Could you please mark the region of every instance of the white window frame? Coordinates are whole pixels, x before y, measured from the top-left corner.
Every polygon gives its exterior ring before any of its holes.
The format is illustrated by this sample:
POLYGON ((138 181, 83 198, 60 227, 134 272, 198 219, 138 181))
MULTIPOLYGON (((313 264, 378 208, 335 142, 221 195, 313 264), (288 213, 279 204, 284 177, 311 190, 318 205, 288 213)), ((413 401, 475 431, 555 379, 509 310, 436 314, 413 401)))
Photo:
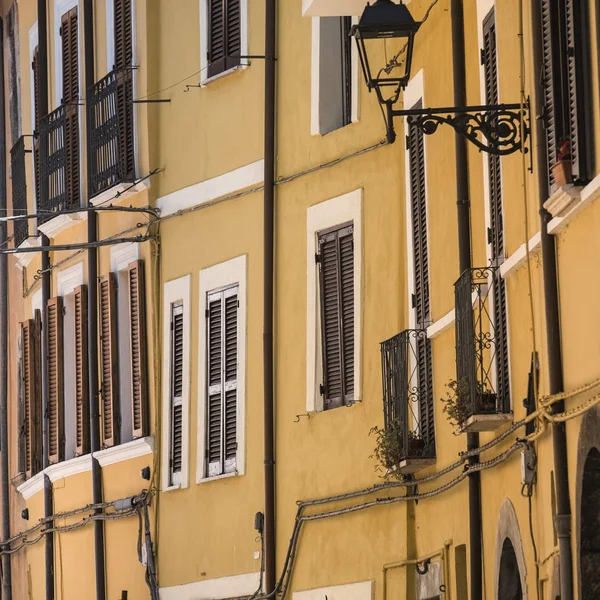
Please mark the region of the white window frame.
POLYGON ((84 266, 82 261, 70 267, 59 271, 57 275, 57 295, 63 297, 63 308, 64 312, 63 323, 63 350, 64 358, 63 362, 64 378, 64 415, 65 421, 64 425, 65 437, 65 461, 76 457, 76 403, 75 360, 75 312, 74 293, 77 288, 84 284, 84 266))
MULTIPOLYGON (((312 17, 311 61, 311 135, 323 135, 320 125, 320 57, 321 17, 312 17)), ((351 109, 351 123, 355 123, 359 121, 359 104, 360 92, 359 81, 360 77, 359 68, 359 58, 356 44, 352 42, 351 49, 351 100, 352 104, 351 109)), ((358 17, 352 17, 352 24, 358 24, 358 17)), ((342 127, 329 133, 343 129, 342 127)))
MULTIPOLYGON (((107 74, 113 69, 115 60, 114 25, 114 0, 106 0, 106 38, 107 60, 107 74)), ((138 158, 139 154, 138 131, 138 126, 139 114, 138 116, 139 105, 133 104, 133 128, 134 150, 134 166, 135 170, 134 177, 138 178, 138 158)), ((131 0, 132 42, 132 68, 137 65, 137 52, 136 48, 137 40, 136 24, 137 22, 136 17, 137 13, 136 0, 131 0)), ((134 99, 138 97, 138 88, 137 69, 133 69, 132 76, 132 94, 134 99)))
MULTIPOLYGON (((247 60, 241 60, 240 64, 209 78, 207 75, 208 67, 207 54, 208 46, 207 42, 208 38, 208 8, 207 4, 208 0, 199 0, 200 4, 200 83, 202 87, 212 82, 239 70, 247 68, 250 64, 247 60)), ((242 56, 246 56, 249 54, 248 47, 248 0, 240 0, 241 32, 240 30, 241 40, 240 51, 242 56)))
POLYGON ((354 227, 353 235, 354 245, 354 402, 360 402, 362 398, 362 354, 363 266, 362 213, 362 203, 363 189, 359 189, 309 207, 307 213, 307 301, 306 362, 306 409, 308 413, 323 411, 323 400, 319 388, 323 380, 320 295, 318 280, 318 269, 315 261, 318 245, 318 232, 347 223, 352 222, 354 227))
POLYGON ((83 142, 84 138, 84 122, 85 116, 83 102, 83 97, 85 86, 83 78, 83 62, 84 58, 83 47, 83 14, 80 0, 55 0, 54 5, 54 26, 55 60, 54 79, 56 108, 61 106, 63 91, 62 45, 60 33, 61 21, 63 15, 73 8, 77 7, 78 39, 78 78, 79 100, 78 115, 80 147, 79 152, 80 184, 80 202, 82 201, 84 189, 84 167, 85 163, 84 146, 83 142))
POLYGON ((191 326, 190 314, 191 288, 191 275, 187 275, 178 279, 165 283, 163 289, 163 362, 162 375, 163 379, 162 392, 163 399, 162 414, 162 492, 189 487, 189 437, 190 405, 190 383, 191 361, 190 348, 191 326), (183 302, 183 372, 182 405, 182 463, 178 483, 170 484, 171 474, 169 465, 171 441, 171 354, 171 325, 172 305, 178 302, 183 302))
POLYGON ((200 271, 199 292, 198 393, 198 420, 196 484, 245 474, 245 414, 246 390, 247 290, 247 256, 243 255, 200 271), (206 379, 207 355, 206 332, 206 315, 208 293, 237 284, 239 305, 238 316, 238 336, 237 425, 237 445, 236 472, 215 476, 208 476, 205 468, 206 456, 206 436, 207 394, 206 379))
POLYGON ((126 443, 133 440, 131 370, 131 323, 129 301, 128 265, 139 259, 139 245, 131 242, 118 244, 111 248, 111 270, 114 274, 117 286, 116 298, 117 302, 117 336, 119 375, 119 412, 121 419, 121 424, 119 429, 121 443, 126 443))

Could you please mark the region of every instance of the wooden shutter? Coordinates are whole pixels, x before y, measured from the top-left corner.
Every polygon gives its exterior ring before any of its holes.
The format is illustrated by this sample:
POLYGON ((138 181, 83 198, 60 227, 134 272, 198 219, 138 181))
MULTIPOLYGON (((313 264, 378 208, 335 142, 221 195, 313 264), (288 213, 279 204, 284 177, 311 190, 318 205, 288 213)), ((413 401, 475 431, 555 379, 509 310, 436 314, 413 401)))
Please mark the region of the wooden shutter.
POLYGON ((114 273, 109 273, 99 278, 99 310, 100 330, 102 417, 101 426, 103 447, 109 447, 119 443, 119 413, 118 401, 119 395, 117 341, 116 312, 116 289, 114 273))
POLYGON ((36 192, 36 207, 39 206, 40 200, 40 152, 39 143, 40 121, 40 94, 39 71, 39 46, 36 46, 33 53, 32 68, 33 73, 34 99, 34 140, 33 144, 34 162, 35 194, 36 192))
POLYGON ((64 399, 63 378, 64 374, 63 367, 63 307, 62 298, 56 297, 49 300, 47 306, 47 334, 48 354, 47 358, 48 366, 48 406, 47 410, 48 428, 48 459, 50 463, 60 462, 64 457, 64 399))
POLYGON ((170 485, 180 484, 183 452, 183 440, 182 436, 183 426, 183 361, 184 339, 183 316, 183 302, 178 302, 171 305, 171 335, 170 368, 171 377, 170 390, 171 411, 169 460, 170 472, 170 485))
POLYGON ((75 7, 62 16, 61 25, 63 95, 62 103, 66 106, 65 138, 66 160, 66 183, 67 205, 71 207, 79 206, 80 202, 79 134, 78 106, 79 102, 78 20, 77 6, 75 7))
POLYGON ((565 31, 564 38, 566 45, 566 53, 568 84, 568 123, 570 134, 573 177, 578 180, 585 181, 590 179, 589 152, 590 145, 585 135, 592 136, 593 128, 588 126, 589 120, 586 83, 586 79, 590 77, 587 35, 588 35, 587 15, 588 3, 580 0, 563 0, 565 7, 565 31))
POLYGON ((114 0, 114 25, 115 59, 114 69, 118 70, 131 69, 133 58, 132 29, 132 0, 114 0))
POLYGON ((237 465, 237 427, 238 353, 238 285, 225 290, 209 294, 208 298, 207 321, 208 392, 207 413, 207 475, 212 476, 236 471, 237 465))
POLYGON ((208 6, 208 40, 207 49, 208 71, 207 76, 211 77, 240 64, 241 42, 241 9, 240 0, 207 0, 208 6))
POLYGON ((352 27, 352 17, 340 17, 341 37, 342 79, 342 118, 343 116, 342 125, 344 126, 350 124, 352 120, 352 37, 349 35, 352 27))
POLYGON ((145 298, 145 282, 143 261, 139 260, 128 265, 128 283, 130 318, 131 375, 132 417, 133 437, 136 438, 148 435, 148 428, 147 351, 145 298))
MULTIPOLYGON (((413 308, 415 314, 416 328, 425 330, 430 320, 430 295, 428 253, 426 179, 424 140, 424 134, 415 126, 409 128, 407 140, 410 174, 411 212, 414 276, 414 285, 413 308)), ((424 334, 415 337, 415 356, 416 360, 419 404, 418 408, 419 414, 418 433, 425 443, 428 453, 435 450, 435 427, 432 376, 432 361, 431 342, 424 334)), ((419 109, 423 107, 420 100, 414 108, 419 109)), ((407 366, 410 370, 413 366, 407 366)))
MULTIPOLYGON (((493 294, 493 330, 496 377, 496 390, 499 399, 504 399, 504 404, 508 403, 509 385, 509 376, 506 289, 504 279, 498 276, 494 281, 493 294)), ((490 201, 490 229, 488 233, 488 241, 491 247, 492 264, 499 266, 504 259, 503 206, 501 180, 501 165, 499 156, 488 154, 490 201)), ((495 14, 493 10, 483 24, 484 44, 483 51, 486 99, 486 104, 499 104, 495 14)))
POLYGON ((89 452, 89 421, 88 356, 88 334, 87 330, 88 320, 87 287, 83 285, 75 289, 74 298, 75 336, 75 407, 76 415, 76 455, 82 455, 89 452))
POLYGON ((33 425, 32 436, 32 466, 34 475, 43 469, 43 422, 42 399, 42 337, 43 333, 42 328, 42 315, 40 309, 36 309, 34 313, 34 352, 33 356, 34 366, 33 409, 33 414, 32 421, 33 425))
POLYGON ((353 225, 349 224, 336 229, 320 233, 318 237, 319 252, 317 256, 319 267, 323 369, 324 380, 323 384, 324 408, 328 409, 352 403, 354 388, 354 256, 353 225))
POLYGON ((23 407, 23 416, 21 428, 23 455, 22 465, 27 478, 33 475, 33 458, 36 451, 35 444, 35 431, 36 427, 34 421, 36 397, 35 342, 35 326, 34 319, 21 323, 21 335, 22 345, 21 364, 23 407))

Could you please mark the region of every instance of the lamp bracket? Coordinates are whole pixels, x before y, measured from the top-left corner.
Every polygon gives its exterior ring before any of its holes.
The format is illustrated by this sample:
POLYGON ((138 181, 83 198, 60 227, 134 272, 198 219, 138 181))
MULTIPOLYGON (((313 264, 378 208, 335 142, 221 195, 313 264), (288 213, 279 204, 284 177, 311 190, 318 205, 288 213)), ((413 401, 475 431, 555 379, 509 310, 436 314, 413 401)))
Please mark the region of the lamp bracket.
POLYGON ((436 132, 440 124, 448 124, 458 133, 477 146, 481 151, 500 156, 520 151, 527 153, 526 141, 530 132, 529 123, 529 101, 524 104, 506 104, 459 107, 451 107, 399 110, 394 109, 391 102, 386 103, 388 118, 388 142, 396 140, 393 125, 393 117, 406 117, 409 125, 417 127, 427 136, 436 132))

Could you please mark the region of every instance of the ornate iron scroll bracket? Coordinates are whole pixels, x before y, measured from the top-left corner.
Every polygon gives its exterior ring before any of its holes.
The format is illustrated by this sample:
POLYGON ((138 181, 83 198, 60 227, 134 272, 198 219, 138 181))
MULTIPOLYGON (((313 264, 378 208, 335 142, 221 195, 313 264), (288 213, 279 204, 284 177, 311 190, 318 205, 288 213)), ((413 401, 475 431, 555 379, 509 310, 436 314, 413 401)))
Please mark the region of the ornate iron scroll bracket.
POLYGON ((394 117, 406 117, 409 125, 417 127, 426 135, 431 135, 436 132, 440 124, 450 125, 458 133, 477 146, 481 151, 501 156, 511 154, 517 151, 528 152, 526 144, 530 132, 529 121, 529 102, 525 104, 510 104, 471 106, 461 108, 451 107, 426 109, 394 110, 391 103, 387 103, 387 138, 389 143, 394 143, 396 136, 393 124, 394 117))

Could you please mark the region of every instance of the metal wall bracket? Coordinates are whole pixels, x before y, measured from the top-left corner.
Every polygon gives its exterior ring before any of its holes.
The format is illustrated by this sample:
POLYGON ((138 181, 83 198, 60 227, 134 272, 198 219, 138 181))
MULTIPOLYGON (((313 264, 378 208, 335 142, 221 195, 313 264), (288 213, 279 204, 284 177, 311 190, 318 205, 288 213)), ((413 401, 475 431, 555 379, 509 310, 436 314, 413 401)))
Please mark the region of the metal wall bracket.
POLYGON ((530 133, 529 118, 529 101, 524 104, 507 104, 458 107, 429 108, 406 110, 395 110, 391 102, 386 104, 387 112, 387 138, 389 143, 394 143, 396 136, 392 120, 396 117, 406 117, 408 125, 418 127, 426 136, 436 132, 440 124, 450 125, 458 133, 477 146, 481 151, 497 155, 508 155, 518 151, 528 153, 526 142, 530 133))

